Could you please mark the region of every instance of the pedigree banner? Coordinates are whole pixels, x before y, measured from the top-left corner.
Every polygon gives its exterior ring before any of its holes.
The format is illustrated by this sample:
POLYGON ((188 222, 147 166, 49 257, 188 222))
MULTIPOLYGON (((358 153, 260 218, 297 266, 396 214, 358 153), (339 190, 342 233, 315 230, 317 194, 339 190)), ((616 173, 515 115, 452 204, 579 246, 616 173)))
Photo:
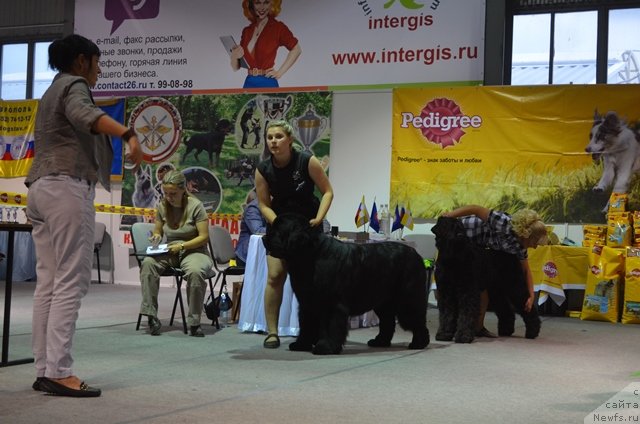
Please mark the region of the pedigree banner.
POLYGON ((100 66, 102 72, 94 93, 98 96, 193 94, 240 91, 244 88, 273 92, 280 86, 288 91, 366 88, 432 82, 475 84, 483 81, 485 0, 274 0, 253 2, 256 17, 272 16, 267 25, 252 25, 248 1, 234 0, 75 0, 75 32, 95 41, 101 50, 100 66), (245 60, 231 64, 230 51, 239 43, 246 47, 245 60), (253 78, 247 80, 250 70, 253 78))
POLYGON ((640 110, 640 87, 636 85, 612 86, 568 86, 503 87, 477 87, 396 89, 393 96, 393 133, 391 175, 391 203, 405 204, 410 201, 414 217, 432 219, 444 212, 464 204, 478 204, 510 212, 526 207, 536 210, 549 222, 604 222, 607 201, 614 186, 629 193, 629 209, 640 209, 640 188, 632 167, 640 152, 636 139, 640 110), (598 136, 590 143, 592 130, 598 136))
POLYGON ((0 100, 0 178, 6 178, 23 177, 27 175, 33 161, 34 153, 34 138, 35 120, 38 104, 38 100, 4 101, 0 100))

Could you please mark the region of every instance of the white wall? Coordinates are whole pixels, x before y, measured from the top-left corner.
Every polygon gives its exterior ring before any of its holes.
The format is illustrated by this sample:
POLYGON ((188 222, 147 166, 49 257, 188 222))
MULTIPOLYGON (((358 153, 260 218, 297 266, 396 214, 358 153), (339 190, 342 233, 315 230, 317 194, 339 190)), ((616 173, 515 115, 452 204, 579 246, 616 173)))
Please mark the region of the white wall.
MULTIPOLYGON (((343 231, 356 231, 354 217, 363 193, 369 209, 375 196, 378 205, 382 203, 389 203, 390 185, 392 98, 391 91, 366 92, 334 92, 332 122, 331 159, 329 175, 335 194, 333 203, 328 214, 328 218, 332 225, 337 226, 343 231)), ((113 277, 106 271, 101 272, 103 281, 112 281, 122 284, 139 284, 138 266, 135 260, 129 256, 129 249, 122 244, 123 233, 119 231, 119 220, 117 215, 97 214, 97 220, 105 223, 112 240, 113 252, 113 262, 109 261, 109 252, 103 252, 101 256, 102 267, 108 263, 114 263, 113 277)), ((119 204, 121 196, 121 184, 114 182, 111 193, 99 187, 96 193, 96 203, 119 204)), ((578 243, 582 241, 581 225, 568 225, 560 224, 555 226, 555 232, 561 239, 566 236, 578 243)), ((12 179, 0 179, 0 191, 27 193, 23 177, 12 179)), ((416 224, 413 233, 429 233, 432 223, 416 224)), ((163 278, 162 285, 171 285, 173 279, 163 278)), ((94 269, 94 279, 97 280, 97 273, 94 269)))

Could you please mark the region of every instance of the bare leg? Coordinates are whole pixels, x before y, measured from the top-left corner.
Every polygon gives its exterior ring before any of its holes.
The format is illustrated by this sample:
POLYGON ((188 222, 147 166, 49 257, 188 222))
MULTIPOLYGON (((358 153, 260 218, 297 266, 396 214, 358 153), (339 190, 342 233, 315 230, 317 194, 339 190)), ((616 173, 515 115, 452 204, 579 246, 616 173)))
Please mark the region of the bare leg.
MULTIPOLYGON (((283 289, 287 274, 286 266, 285 262, 280 259, 267 255, 267 265, 268 269, 267 284, 265 288, 264 303, 268 334, 278 334, 278 325, 280 309, 283 295, 283 289)), ((277 338, 267 336, 267 342, 277 338)))

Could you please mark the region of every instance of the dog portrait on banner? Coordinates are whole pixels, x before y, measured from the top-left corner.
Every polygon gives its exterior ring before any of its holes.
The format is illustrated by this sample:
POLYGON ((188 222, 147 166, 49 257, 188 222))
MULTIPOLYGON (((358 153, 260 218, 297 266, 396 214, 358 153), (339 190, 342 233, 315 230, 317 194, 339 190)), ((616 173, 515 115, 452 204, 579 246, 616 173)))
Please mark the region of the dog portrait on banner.
POLYGON ((611 111, 602 116, 595 110, 593 126, 590 132, 590 140, 585 150, 590 153, 595 161, 602 161, 603 169, 601 178, 593 188, 594 191, 604 191, 613 186, 613 193, 628 193, 630 184, 633 177, 640 169, 640 135, 637 130, 628 126, 618 115, 615 111, 611 111))

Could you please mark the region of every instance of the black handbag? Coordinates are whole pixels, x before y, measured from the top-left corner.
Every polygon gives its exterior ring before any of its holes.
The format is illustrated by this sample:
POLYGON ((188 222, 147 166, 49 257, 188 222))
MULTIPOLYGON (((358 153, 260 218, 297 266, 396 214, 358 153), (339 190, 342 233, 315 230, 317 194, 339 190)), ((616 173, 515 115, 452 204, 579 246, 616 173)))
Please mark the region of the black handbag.
POLYGON ((228 294, 225 287, 225 290, 220 295, 213 299, 211 293, 208 297, 204 304, 205 313, 208 319, 213 321, 219 317, 221 311, 227 311, 231 309, 233 304, 231 299, 228 294))
POLYGON ((205 313, 208 319, 214 321, 218 318, 220 314, 220 310, 218 304, 218 298, 212 299, 211 293, 205 302, 204 307, 205 313))

